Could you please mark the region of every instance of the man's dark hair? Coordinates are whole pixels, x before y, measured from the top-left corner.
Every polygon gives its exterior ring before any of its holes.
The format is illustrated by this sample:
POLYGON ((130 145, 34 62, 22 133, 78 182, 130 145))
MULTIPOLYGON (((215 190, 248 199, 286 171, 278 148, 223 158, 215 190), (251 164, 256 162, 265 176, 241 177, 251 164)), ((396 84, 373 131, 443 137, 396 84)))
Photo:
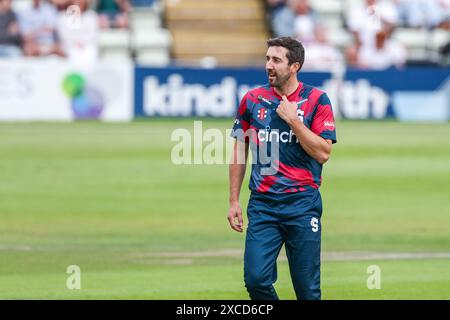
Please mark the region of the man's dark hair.
POLYGON ((267 40, 267 47, 278 46, 283 47, 288 50, 286 56, 288 60, 288 65, 292 65, 293 63, 298 62, 300 66, 297 72, 302 68, 304 61, 305 55, 305 51, 303 46, 300 42, 295 39, 291 37, 278 37, 267 40))

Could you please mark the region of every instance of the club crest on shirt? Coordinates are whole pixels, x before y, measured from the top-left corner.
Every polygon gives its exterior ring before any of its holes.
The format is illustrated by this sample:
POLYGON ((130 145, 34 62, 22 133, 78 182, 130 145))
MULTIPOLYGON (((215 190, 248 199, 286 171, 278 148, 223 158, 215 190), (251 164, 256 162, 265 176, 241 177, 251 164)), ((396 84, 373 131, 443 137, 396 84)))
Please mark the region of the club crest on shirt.
POLYGON ((255 111, 255 120, 259 123, 265 126, 270 123, 271 119, 270 114, 271 114, 271 110, 269 108, 262 106, 255 111))
POLYGON ((263 120, 267 117, 267 112, 268 112, 266 108, 262 107, 264 108, 260 108, 257 113, 258 119, 263 120))

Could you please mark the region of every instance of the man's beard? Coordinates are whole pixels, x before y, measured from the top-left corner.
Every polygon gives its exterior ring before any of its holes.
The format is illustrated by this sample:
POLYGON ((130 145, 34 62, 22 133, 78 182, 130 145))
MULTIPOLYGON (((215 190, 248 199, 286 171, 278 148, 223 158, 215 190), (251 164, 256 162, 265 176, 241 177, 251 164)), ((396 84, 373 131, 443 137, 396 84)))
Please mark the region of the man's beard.
POLYGON ((268 72, 269 82, 270 86, 277 88, 281 88, 282 87, 286 84, 290 77, 290 75, 289 74, 281 75, 278 74, 274 72, 274 73, 269 74, 268 72), (270 75, 274 76, 274 77, 271 82, 270 75))

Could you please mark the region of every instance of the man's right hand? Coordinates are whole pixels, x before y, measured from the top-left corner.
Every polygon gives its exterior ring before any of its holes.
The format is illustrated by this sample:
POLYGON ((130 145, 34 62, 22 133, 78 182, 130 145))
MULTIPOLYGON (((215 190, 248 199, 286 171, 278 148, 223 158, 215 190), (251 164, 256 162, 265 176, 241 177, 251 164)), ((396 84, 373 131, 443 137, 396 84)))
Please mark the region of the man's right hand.
POLYGON ((238 232, 242 232, 243 230, 243 225, 242 210, 238 202, 234 202, 230 204, 230 207, 228 216, 228 220, 231 228, 236 231, 238 232))

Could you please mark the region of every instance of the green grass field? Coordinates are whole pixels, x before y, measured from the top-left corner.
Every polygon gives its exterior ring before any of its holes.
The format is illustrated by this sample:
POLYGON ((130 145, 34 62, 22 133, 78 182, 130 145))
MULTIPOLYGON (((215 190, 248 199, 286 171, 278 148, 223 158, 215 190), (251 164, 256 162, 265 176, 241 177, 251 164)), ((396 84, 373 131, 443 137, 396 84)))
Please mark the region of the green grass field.
MULTIPOLYGON (((173 165, 170 160, 171 148, 176 144, 169 139, 174 128, 193 128, 193 120, 157 120, 124 124, 109 124, 93 122, 69 123, 0 123, 0 299, 248 299, 243 283, 242 251, 245 235, 231 231, 226 218, 228 207, 228 173, 226 165, 173 165), (81 290, 68 290, 66 269, 70 264, 81 267, 81 290)), ((450 299, 450 124, 408 124, 392 122, 338 122, 338 138, 331 159, 325 166, 322 192, 324 207, 322 245, 325 257, 339 254, 343 259, 324 259, 322 266, 323 299, 450 299), (381 269, 381 290, 369 290, 366 286, 368 265, 378 265, 381 269), (411 253, 410 259, 401 258, 403 253, 411 253)), ((295 299, 286 261, 280 258, 277 289, 281 299, 295 299)), ((233 120, 205 120, 204 128, 229 129, 233 120)), ((245 186, 240 204, 245 208, 249 190, 245 186)))

